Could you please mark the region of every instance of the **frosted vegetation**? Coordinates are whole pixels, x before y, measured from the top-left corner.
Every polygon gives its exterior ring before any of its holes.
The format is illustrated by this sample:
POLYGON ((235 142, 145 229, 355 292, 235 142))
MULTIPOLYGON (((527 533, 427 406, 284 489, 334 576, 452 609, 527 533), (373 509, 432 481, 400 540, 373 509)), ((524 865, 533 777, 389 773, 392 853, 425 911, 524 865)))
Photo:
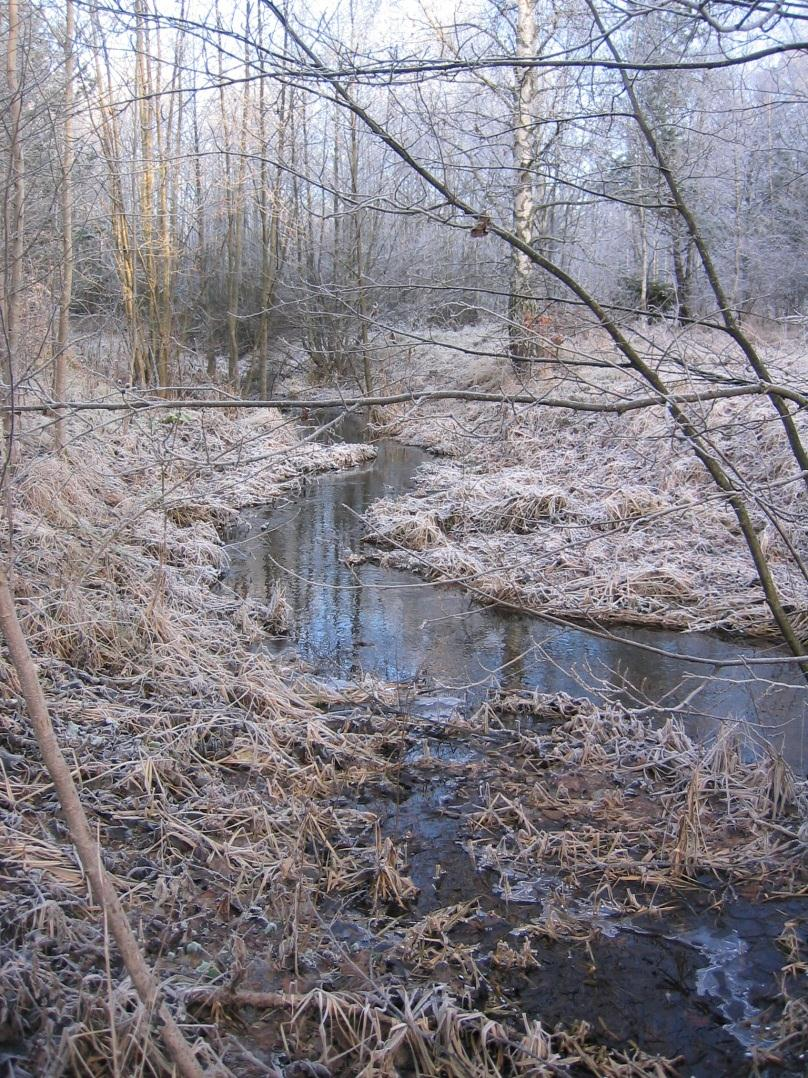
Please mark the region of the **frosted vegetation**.
MULTIPOLYGON (((369 516, 372 539, 392 548, 386 559, 437 576, 463 581, 485 596, 556 615, 687 629, 720 629, 763 635, 777 634, 752 562, 732 514, 687 444, 673 434, 664 410, 632 410, 621 416, 530 405, 454 404, 413 411, 401 404, 395 417, 386 416, 384 430, 436 451, 449 459, 423 468, 414 494, 377 503, 369 516)), ((808 502, 763 400, 746 398, 705 402, 697 416, 711 443, 776 514, 776 523, 761 506, 753 521, 778 585, 801 635, 808 633, 808 583, 793 560, 793 551, 808 552, 808 502)), ((457 348, 481 351, 497 347, 495 333, 443 333, 443 348, 421 348, 401 376, 402 384, 424 388, 443 384, 452 368, 456 384, 469 388, 529 393, 539 402, 549 399, 617 404, 631 399, 636 383, 630 374, 605 367, 582 375, 543 363, 515 373, 494 358, 460 364, 457 348)), ((714 360, 715 337, 693 329, 676 334, 650 330, 641 344, 656 369, 665 371, 672 391, 686 393, 693 384, 684 367, 714 360)), ((797 389, 806 381, 806 361, 801 347, 770 348, 772 366, 784 383, 797 389)), ((569 351, 608 363, 618 362, 602 335, 589 331, 566 340, 569 351)))
MULTIPOLYGON (((800 4, 487 0, 397 5, 236 3, 207 9, 142 0, 133 5, 9 0, 0 14, 0 411, 3 417, 0 537, 0 1068, 13 1076, 286 1078, 529 1078, 804 1074, 808 1044, 806 892, 808 790, 772 744, 752 746, 729 724, 707 743, 692 739, 681 714, 530 690, 491 690, 478 707, 426 691, 428 674, 389 685, 357 669, 337 681, 292 651, 293 609, 274 570, 265 595, 233 584, 227 547, 245 512, 290 503, 305 515, 310 482, 375 460, 377 436, 421 446, 430 454, 411 487, 369 507, 363 550, 339 550, 342 565, 412 569, 406 587, 449 581, 484 602, 601 631, 626 625, 715 632, 778 656, 795 680, 808 673, 808 187, 808 43, 800 4), (363 444, 329 443, 323 435, 346 412, 366 423, 363 444)), ((781 688, 751 663, 743 674, 763 695, 781 688)), ((796 722, 805 722, 805 687, 793 685, 796 722)))

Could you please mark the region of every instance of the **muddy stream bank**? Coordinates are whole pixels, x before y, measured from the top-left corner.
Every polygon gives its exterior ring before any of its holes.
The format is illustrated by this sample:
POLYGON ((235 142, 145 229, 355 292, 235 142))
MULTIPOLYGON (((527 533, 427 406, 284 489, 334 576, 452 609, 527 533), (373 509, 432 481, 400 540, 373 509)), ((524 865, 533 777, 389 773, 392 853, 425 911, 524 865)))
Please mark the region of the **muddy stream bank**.
MULTIPOLYGON (((800 776, 805 773, 804 694, 789 666, 778 664, 771 648, 712 637, 627 628, 619 634, 663 648, 718 660, 739 652, 773 657, 772 666, 749 671, 687 664, 584 633, 479 604, 460 588, 430 583, 366 558, 361 515, 374 499, 411 488, 424 452, 392 441, 382 441, 373 465, 309 480, 302 495, 268 511, 245 514, 228 548, 233 563, 227 585, 264 599, 281 580, 291 611, 291 633, 268 643, 275 651, 297 653, 320 678, 354 679, 366 673, 401 684, 395 698, 379 704, 377 717, 390 722, 391 775, 343 795, 358 808, 377 816, 380 840, 390 839, 406 851, 406 874, 416 887, 395 927, 377 934, 367 916, 337 905, 329 911, 335 936, 350 952, 371 954, 373 964, 407 984, 439 980, 474 1008, 496 1017, 511 1011, 540 1019, 546 1029, 586 1022, 595 1042, 630 1053, 635 1049, 677 1061, 673 1073, 706 1076, 748 1074, 756 1055, 759 1074, 805 1073, 797 1056, 779 1050, 773 1025, 782 1013, 783 926, 794 923, 799 946, 805 946, 805 901, 753 887, 735 889, 709 873, 694 873, 692 889, 676 901, 636 901, 627 886, 593 895, 578 875, 549 860, 530 871, 512 870, 503 854, 506 834, 490 856, 473 847, 481 805, 503 821, 502 804, 512 806, 552 776, 531 749, 556 728, 544 712, 519 705, 533 690, 602 702, 645 708, 652 722, 662 709, 691 698, 682 713, 688 733, 697 740, 714 736, 722 720, 735 719, 779 746, 800 776), (437 915, 426 951, 405 947, 412 925, 437 915), (491 694, 510 701, 484 728, 472 718, 491 694)), ((564 794, 581 807, 587 798, 604 800, 609 792, 583 770, 578 790, 567 774, 564 794)), ((360 712, 338 704, 329 715, 336 725, 362 727, 360 712)), ((564 823, 549 799, 539 814, 549 836, 564 823)), ((642 799, 647 793, 616 770, 607 781, 642 799)))

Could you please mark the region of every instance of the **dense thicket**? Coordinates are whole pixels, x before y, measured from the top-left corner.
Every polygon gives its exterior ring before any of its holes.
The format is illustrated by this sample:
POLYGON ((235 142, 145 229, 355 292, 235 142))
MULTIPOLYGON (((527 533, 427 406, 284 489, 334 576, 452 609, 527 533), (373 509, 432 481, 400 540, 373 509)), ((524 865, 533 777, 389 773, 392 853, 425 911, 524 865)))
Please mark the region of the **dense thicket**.
MULTIPOLYGON (((570 300, 556 281, 518 261, 496 237, 470 235, 475 221, 446 203, 349 109, 324 74, 336 73, 354 100, 461 199, 516 234, 575 277, 623 322, 641 315, 716 321, 716 304, 689 231, 632 111, 616 55, 710 251, 731 306, 745 319, 802 319, 808 298, 805 258, 808 58, 796 48, 802 21, 781 5, 769 15, 758 5, 713 5, 698 15, 685 3, 596 9, 587 5, 470 2, 450 24, 440 9, 408 19, 358 5, 318 19, 298 5, 287 16, 323 66, 319 70, 265 3, 212 13, 205 21, 140 0, 132 8, 80 7, 76 29, 71 181, 76 269, 71 310, 104 318, 125 333, 132 378, 176 383, 186 351, 227 354, 233 379, 241 356, 251 352, 257 389, 276 374, 273 342, 280 334, 301 340, 319 375, 370 377, 362 362, 373 327, 431 323, 440 327, 495 314, 529 329, 548 303, 570 300)), ((8 208, 5 217, 5 303, 38 297, 38 317, 48 323, 58 306, 65 85, 64 23, 61 11, 22 0, 13 80, 3 83, 6 206, 14 184, 13 143, 22 149, 26 192, 21 259, 13 244, 20 231, 8 208), (22 103, 19 129, 12 122, 14 100, 22 103)), ((17 376, 45 359, 45 326, 17 361, 17 376)), ((2 49, 8 54, 8 22, 4 19, 2 49)))

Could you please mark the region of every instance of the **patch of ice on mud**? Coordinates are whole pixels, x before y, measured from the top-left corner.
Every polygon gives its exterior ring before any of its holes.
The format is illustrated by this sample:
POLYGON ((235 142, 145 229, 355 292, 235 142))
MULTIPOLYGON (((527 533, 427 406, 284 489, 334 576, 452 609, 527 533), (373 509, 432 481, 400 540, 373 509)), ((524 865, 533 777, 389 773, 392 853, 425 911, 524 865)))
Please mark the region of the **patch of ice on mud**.
POLYGON ((701 925, 675 937, 677 941, 689 944, 703 956, 707 963, 696 972, 696 986, 698 994, 703 997, 708 996, 716 1000, 719 1011, 729 1020, 725 1029, 746 1047, 766 1047, 766 1042, 756 1021, 760 1012, 751 1002, 752 995, 765 989, 766 984, 750 975, 747 954, 750 946, 733 930, 723 933, 713 931, 709 926, 701 925))

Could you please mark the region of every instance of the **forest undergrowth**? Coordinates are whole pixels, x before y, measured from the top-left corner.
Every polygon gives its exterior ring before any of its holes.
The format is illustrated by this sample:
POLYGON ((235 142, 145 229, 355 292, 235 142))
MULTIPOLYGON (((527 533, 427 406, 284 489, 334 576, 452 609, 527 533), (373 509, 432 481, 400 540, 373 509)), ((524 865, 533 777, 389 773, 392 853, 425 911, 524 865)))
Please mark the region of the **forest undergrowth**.
MULTIPOLYGON (((366 462, 372 447, 317 445, 277 413, 209 417, 171 412, 75 426, 65 455, 55 456, 31 423, 11 488, 14 591, 56 729, 113 880, 172 1007, 211 1074, 484 1078, 505 1075, 658 1076, 744 1067, 798 1074, 805 1051, 807 950, 799 901, 806 896, 806 790, 774 752, 752 761, 732 733, 710 747, 693 744, 676 718, 656 728, 625 711, 536 694, 491 697, 471 719, 454 713, 444 724, 419 719, 404 688, 371 680, 333 685, 300 664, 279 662, 261 646, 285 621, 282 593, 269 605, 227 589, 224 531, 240 510, 300 490, 307 474, 366 462), (678 936, 740 904, 754 904, 753 930, 766 977, 735 1037, 721 1001, 699 986, 701 950, 678 936)), ((166 1053, 123 972, 88 890, 29 727, 15 672, 2 656, 0 717, 0 1061, 12 1075, 170 1075, 166 1053)))

